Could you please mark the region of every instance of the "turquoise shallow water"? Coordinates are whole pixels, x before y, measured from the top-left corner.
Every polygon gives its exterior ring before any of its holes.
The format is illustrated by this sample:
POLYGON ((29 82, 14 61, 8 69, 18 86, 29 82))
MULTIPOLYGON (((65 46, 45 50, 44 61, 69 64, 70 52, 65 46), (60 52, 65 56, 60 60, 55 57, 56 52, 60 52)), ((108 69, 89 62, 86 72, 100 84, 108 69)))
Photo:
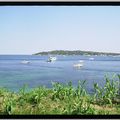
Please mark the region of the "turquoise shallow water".
POLYGON ((89 92, 91 92, 93 88, 93 83, 96 82, 102 86, 105 82, 104 78, 105 74, 109 74, 111 77, 114 73, 119 74, 120 72, 120 57, 106 56, 92 56, 90 57, 94 57, 94 60, 92 61, 89 60, 90 56, 62 56, 57 56, 57 61, 51 63, 45 62, 48 58, 48 56, 44 56, 24 55, 0 55, 0 87, 5 87, 11 90, 17 91, 20 88, 25 84, 26 84, 31 88, 42 85, 45 85, 46 87, 50 87, 52 86, 51 82, 55 82, 66 83, 70 81, 72 81, 73 85, 76 86, 79 80, 86 80, 86 87, 89 92), (84 60, 84 66, 80 69, 74 69, 73 64, 78 62, 80 60, 84 60), (28 64, 21 64, 22 59, 23 60, 28 60, 32 63, 28 64))

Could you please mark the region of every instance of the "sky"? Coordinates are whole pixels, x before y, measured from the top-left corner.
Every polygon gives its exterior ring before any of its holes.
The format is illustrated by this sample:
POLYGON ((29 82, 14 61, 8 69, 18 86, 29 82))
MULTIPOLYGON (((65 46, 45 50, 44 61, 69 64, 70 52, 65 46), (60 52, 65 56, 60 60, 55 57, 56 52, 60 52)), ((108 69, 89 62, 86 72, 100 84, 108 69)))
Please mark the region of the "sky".
POLYGON ((58 50, 83 50, 87 51, 108 52, 113 52, 120 53, 120 6, 0 6, 0 54, 32 54, 43 51, 58 50))

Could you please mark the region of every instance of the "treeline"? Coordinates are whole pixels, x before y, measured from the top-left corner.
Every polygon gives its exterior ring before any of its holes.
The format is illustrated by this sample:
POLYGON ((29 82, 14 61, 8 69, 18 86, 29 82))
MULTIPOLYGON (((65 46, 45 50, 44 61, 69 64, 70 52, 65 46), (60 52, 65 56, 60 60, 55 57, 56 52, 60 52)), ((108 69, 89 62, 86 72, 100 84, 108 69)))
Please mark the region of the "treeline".
POLYGON ((72 51, 66 50, 52 50, 54 51, 41 52, 33 54, 36 55, 50 55, 48 54, 55 55, 120 55, 120 53, 112 53, 100 52, 86 51, 76 50, 72 51))

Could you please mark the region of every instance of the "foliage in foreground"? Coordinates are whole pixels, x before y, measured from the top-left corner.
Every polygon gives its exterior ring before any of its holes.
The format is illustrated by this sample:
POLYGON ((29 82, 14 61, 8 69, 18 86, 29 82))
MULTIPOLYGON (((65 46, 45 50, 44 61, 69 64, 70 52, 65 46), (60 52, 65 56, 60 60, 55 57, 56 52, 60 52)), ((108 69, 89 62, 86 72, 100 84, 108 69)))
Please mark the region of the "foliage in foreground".
POLYGON ((8 115, 15 114, 75 114, 75 115, 79 114, 83 115, 98 114, 120 114, 120 104, 119 106, 120 100, 120 87, 119 89, 120 81, 120 75, 118 75, 119 81, 114 81, 114 79, 110 80, 107 76, 106 78, 106 82, 104 86, 105 87, 100 87, 96 82, 94 85, 94 91, 95 91, 93 95, 87 93, 85 89, 85 81, 80 82, 79 80, 77 88, 73 87, 72 82, 70 82, 67 84, 53 83, 53 85, 52 89, 49 89, 44 87, 40 87, 33 89, 30 91, 26 91, 26 86, 25 86, 17 93, 11 92, 6 89, 2 88, 0 90, 0 114, 10 114, 8 115))

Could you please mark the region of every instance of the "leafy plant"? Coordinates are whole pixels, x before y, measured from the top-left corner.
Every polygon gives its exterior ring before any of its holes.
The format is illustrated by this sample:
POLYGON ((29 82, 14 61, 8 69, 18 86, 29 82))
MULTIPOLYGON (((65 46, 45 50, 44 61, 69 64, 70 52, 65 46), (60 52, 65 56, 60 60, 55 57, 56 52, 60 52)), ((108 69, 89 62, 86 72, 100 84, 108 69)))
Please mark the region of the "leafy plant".
POLYGON ((115 82, 113 78, 112 81, 110 78, 106 76, 106 82, 104 86, 105 87, 99 87, 97 83, 94 84, 95 93, 94 96, 94 100, 95 98, 97 103, 98 102, 100 104, 107 104, 107 103, 112 105, 112 103, 113 99, 117 97, 119 89, 119 87, 116 81, 115 82))
POLYGON ((27 91, 27 87, 25 84, 20 90, 18 93, 11 92, 6 89, 0 88, 0 114, 10 114, 8 115, 17 114, 40 114, 44 115, 49 114, 62 114, 73 115, 71 114, 77 115, 102 114, 112 114, 113 112, 119 114, 120 112, 120 107, 118 103, 118 102, 114 100, 119 98, 119 89, 120 82, 119 84, 120 79, 120 75, 118 75, 118 77, 119 81, 116 81, 115 76, 110 79, 107 75, 106 77, 106 81, 105 85, 101 88, 96 82, 94 85, 94 91, 95 89, 94 97, 92 94, 88 94, 86 90, 85 85, 86 81, 79 81, 77 87, 73 87, 73 85, 71 81, 66 84, 54 83, 52 83, 53 87, 49 89, 40 86, 31 90, 27 91), (108 109, 112 109, 111 111, 108 109))

